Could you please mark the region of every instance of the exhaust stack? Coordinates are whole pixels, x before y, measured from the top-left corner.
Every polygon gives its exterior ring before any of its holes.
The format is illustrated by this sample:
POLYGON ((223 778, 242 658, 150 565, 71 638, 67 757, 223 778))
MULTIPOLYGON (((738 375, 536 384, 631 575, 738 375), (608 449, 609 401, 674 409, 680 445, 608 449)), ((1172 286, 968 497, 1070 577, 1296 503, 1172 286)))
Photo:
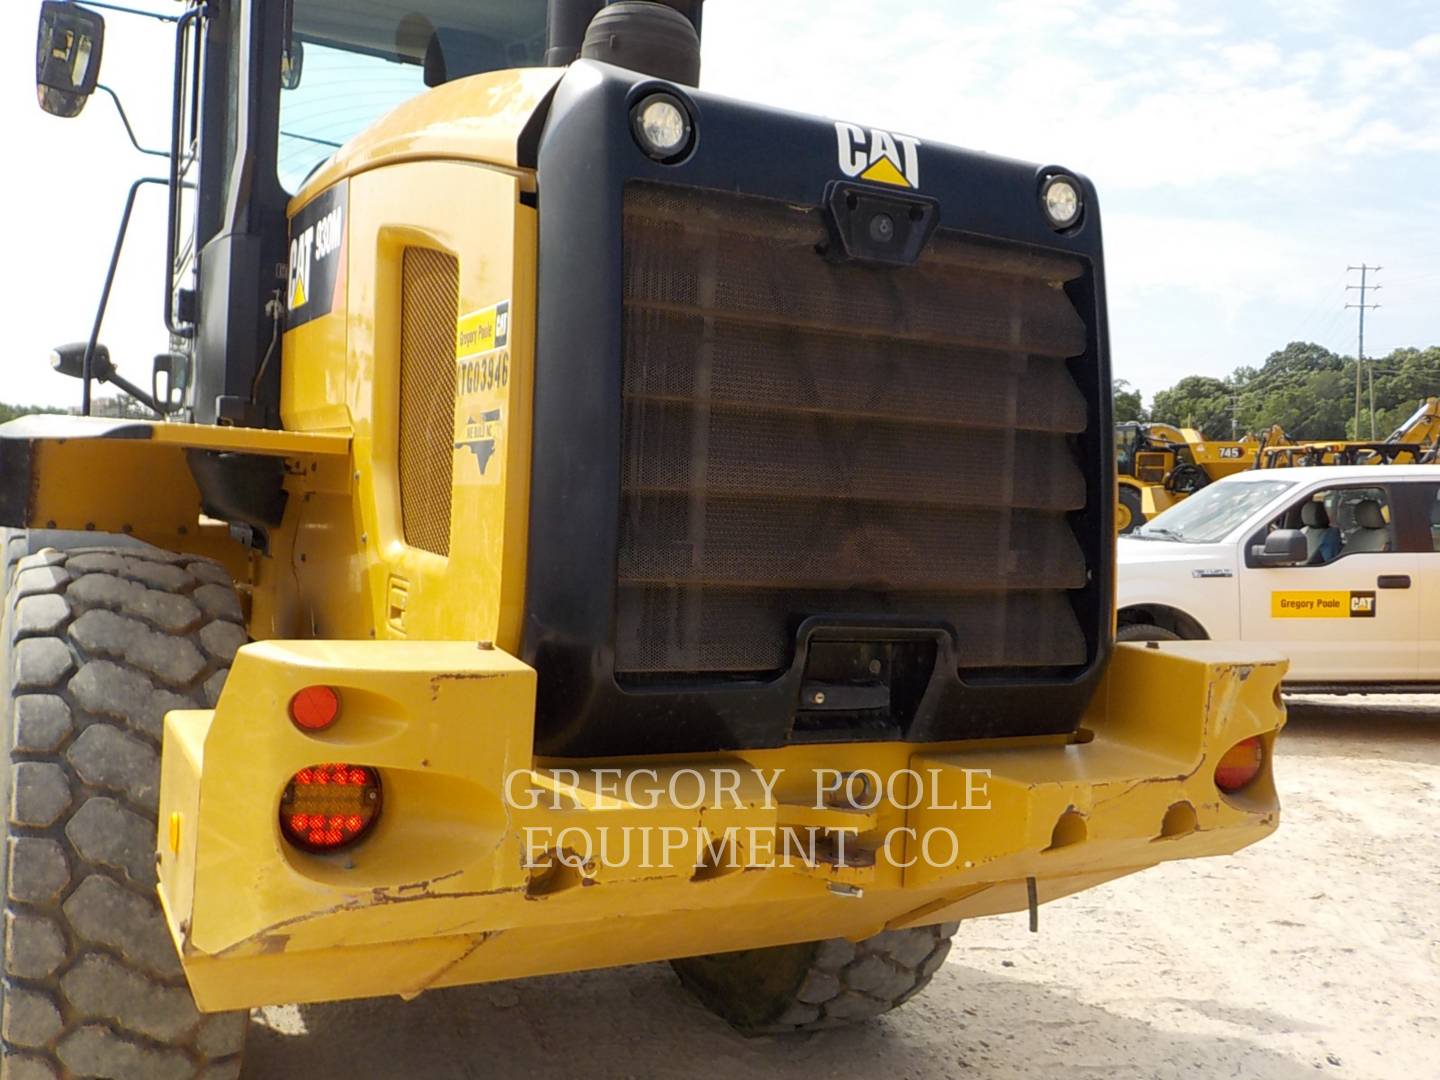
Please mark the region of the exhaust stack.
POLYGON ((546 56, 547 65, 561 66, 580 58, 599 60, 684 85, 697 86, 700 72, 700 34, 703 0, 624 0, 606 5, 598 0, 550 0, 550 43, 546 56))

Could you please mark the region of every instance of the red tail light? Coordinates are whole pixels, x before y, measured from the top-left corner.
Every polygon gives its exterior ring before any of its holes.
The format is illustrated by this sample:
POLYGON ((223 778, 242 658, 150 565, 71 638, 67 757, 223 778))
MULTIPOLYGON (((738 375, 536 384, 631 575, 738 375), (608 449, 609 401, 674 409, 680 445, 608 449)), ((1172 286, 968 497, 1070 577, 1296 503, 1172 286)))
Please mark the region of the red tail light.
POLYGON ((289 704, 289 713, 292 720, 302 730, 317 731, 326 729, 335 722, 339 714, 340 703, 337 691, 328 686, 318 685, 303 688, 294 695, 289 704))
POLYGON ((1220 790, 1228 794, 1236 793, 1248 785, 1260 774, 1264 761, 1264 746, 1262 740, 1257 736, 1245 739, 1231 747, 1221 758, 1215 769, 1215 783, 1220 790))
POLYGON ((378 773, 369 767, 340 763, 324 763, 301 769, 285 788, 280 807, 280 827, 285 838, 296 847, 315 853, 334 851, 355 843, 368 833, 380 814, 381 792, 378 773))

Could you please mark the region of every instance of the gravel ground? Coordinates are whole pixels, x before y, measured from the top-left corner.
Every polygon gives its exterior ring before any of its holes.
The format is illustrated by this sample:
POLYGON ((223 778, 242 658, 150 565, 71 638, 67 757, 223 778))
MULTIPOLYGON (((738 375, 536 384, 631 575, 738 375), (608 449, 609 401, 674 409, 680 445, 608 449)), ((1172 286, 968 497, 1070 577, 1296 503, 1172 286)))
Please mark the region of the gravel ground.
POLYGON ((890 1017, 861 1028, 789 1039, 743 1040, 687 997, 664 964, 437 992, 406 1005, 394 999, 259 1010, 251 1026, 246 1078, 452 1078, 689 1077, 711 1069, 728 1078, 885 1076, 886 1080, 957 1077, 1239 1077, 1281 1080, 1314 1076, 1416 1078, 1436 1075, 1440 1038, 1440 696, 1293 698, 1279 763, 1285 821, 1276 836, 1233 857, 1169 864, 1042 908, 1040 935, 1028 934, 1022 914, 963 925, 954 950, 927 992, 890 1017))

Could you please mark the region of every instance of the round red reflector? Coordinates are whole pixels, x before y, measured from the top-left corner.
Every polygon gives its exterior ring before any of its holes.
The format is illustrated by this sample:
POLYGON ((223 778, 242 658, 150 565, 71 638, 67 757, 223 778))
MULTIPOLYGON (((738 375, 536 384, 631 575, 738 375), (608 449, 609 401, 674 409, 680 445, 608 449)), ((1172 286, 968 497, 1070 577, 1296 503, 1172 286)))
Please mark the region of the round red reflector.
POLYGON ((1220 790, 1228 794, 1238 792, 1254 780, 1260 772, 1264 761, 1264 748, 1262 740, 1257 736, 1245 739, 1231 747, 1222 757, 1215 770, 1215 783, 1220 790))
POLYGON ((282 833, 291 844, 309 852, 324 853, 350 846, 367 834, 378 817, 381 800, 380 778, 376 770, 367 767, 341 763, 325 763, 308 767, 295 774, 282 795, 279 818, 282 833))
POLYGON ((338 692, 328 686, 309 686, 297 692, 290 701, 289 710, 292 721, 300 728, 311 731, 324 730, 334 723, 338 716, 340 704, 338 692))

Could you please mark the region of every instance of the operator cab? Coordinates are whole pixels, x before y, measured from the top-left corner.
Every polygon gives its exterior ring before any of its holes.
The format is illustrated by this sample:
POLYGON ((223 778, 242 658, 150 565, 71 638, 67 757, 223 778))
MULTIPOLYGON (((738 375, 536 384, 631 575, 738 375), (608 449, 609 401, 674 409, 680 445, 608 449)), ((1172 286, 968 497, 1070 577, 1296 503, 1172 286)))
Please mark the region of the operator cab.
MULTIPOLYGON (((288 202, 342 145, 398 105, 438 85, 489 71, 571 64, 586 46, 586 31, 607 6, 607 0, 427 0, 356 5, 345 0, 191 0, 183 15, 144 14, 173 24, 175 31, 173 124, 166 177, 138 179, 131 190, 91 338, 56 350, 52 366, 83 381, 82 412, 89 414, 91 381, 114 383, 162 418, 261 427, 279 427, 279 340, 284 329, 288 202), (169 200, 163 321, 170 334, 170 351, 156 358, 149 393, 119 378, 98 342, 106 305, 134 202, 149 185, 166 187, 169 200)), ((697 81, 702 0, 660 0, 656 3, 616 5, 604 14, 611 25, 644 32, 608 35, 589 45, 585 55, 676 81, 697 81)), ((37 46, 37 94, 41 108, 60 117, 75 117, 98 88, 120 98, 99 83, 105 26, 102 14, 66 0, 43 0, 37 46)))

